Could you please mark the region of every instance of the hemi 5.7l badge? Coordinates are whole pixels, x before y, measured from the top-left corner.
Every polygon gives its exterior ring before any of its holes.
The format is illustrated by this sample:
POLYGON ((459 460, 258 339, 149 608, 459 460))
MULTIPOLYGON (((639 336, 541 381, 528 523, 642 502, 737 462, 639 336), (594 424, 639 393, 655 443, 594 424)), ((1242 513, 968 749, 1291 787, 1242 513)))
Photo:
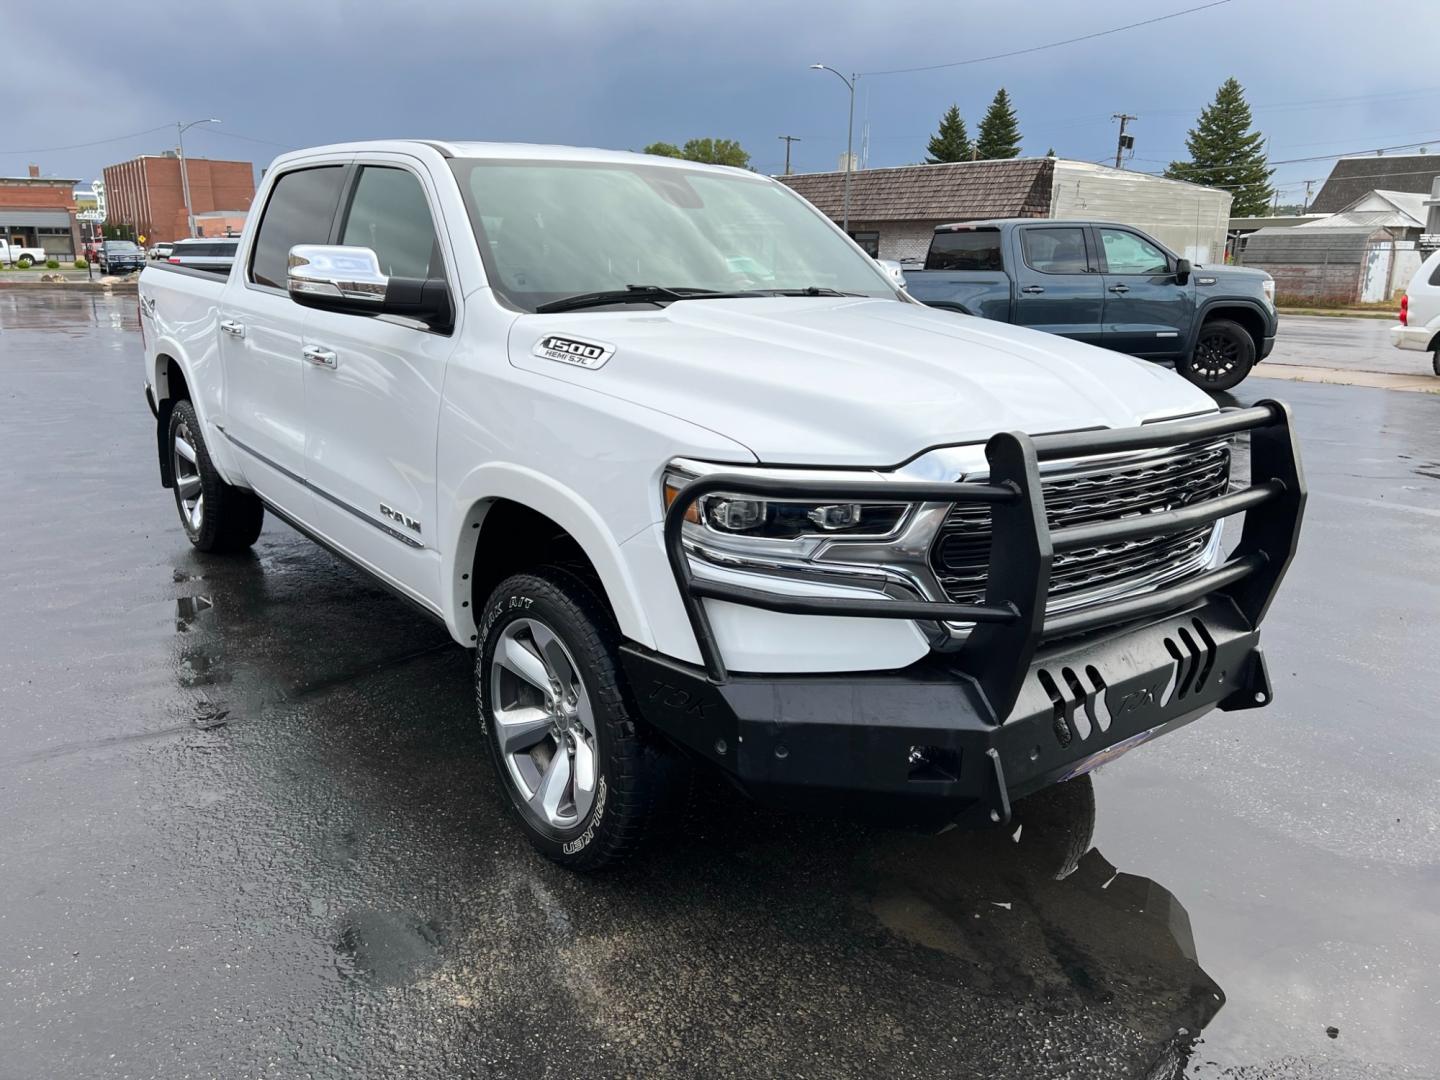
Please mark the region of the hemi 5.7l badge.
POLYGON ((532 351, 537 357, 594 370, 602 367, 614 353, 614 346, 605 343, 576 337, 557 335, 547 335, 537 342, 532 351))

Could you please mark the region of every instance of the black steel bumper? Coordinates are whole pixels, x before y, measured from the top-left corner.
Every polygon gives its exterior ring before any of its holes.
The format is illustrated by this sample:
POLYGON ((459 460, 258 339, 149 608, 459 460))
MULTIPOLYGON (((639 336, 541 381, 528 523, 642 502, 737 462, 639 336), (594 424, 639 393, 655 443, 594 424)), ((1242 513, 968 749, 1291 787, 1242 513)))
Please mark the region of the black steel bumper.
POLYGON ((1010 802, 1210 711, 1268 704, 1271 692, 1258 642, 1258 627, 1295 551, 1306 493, 1286 407, 1272 401, 1251 408, 1132 429, 1037 437, 1005 432, 986 444, 991 476, 985 484, 814 483, 799 489, 789 482, 736 475, 709 475, 686 486, 667 512, 665 535, 669 558, 705 663, 701 669, 629 645, 624 655, 628 678, 645 718, 672 739, 719 765, 752 794, 781 802, 817 805, 915 825, 1008 820, 1010 802), (683 515, 695 501, 718 490, 768 498, 987 503, 993 523, 987 593, 982 604, 788 597, 694 578, 682 542, 683 515), (703 606, 709 598, 785 612, 976 624, 962 648, 898 671, 829 675, 737 675, 727 671, 703 606), (1251 485, 1207 502, 1146 515, 1050 530, 1041 498, 1039 462, 1187 444, 1250 432, 1251 485), (1070 612, 1046 615, 1052 553, 1187 529, 1244 511, 1241 541, 1224 565, 1155 591, 1070 612))

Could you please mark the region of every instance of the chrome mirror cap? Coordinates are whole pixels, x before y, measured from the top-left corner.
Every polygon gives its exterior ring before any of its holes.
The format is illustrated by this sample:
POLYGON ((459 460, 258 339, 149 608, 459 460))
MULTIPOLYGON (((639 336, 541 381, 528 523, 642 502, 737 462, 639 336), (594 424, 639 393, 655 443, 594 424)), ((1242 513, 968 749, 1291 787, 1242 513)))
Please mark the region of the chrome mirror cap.
POLYGON ((896 286, 902 289, 906 287, 907 282, 900 262, 895 260, 885 259, 876 259, 879 264, 896 286))
POLYGON ((381 271, 376 253, 368 247, 329 245, 296 245, 290 249, 287 267, 287 288, 292 297, 306 297, 340 299, 381 307, 385 301, 390 278, 381 271))

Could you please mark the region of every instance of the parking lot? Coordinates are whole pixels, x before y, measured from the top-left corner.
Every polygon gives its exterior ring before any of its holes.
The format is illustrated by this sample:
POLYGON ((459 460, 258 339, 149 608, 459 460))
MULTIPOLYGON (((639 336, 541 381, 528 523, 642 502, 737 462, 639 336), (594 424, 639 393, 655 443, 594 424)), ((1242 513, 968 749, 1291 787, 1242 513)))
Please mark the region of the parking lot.
MULTIPOLYGON (((646 861, 601 878, 574 877, 540 859, 504 817, 475 718, 469 657, 440 630, 272 518, 252 558, 208 558, 190 549, 157 472, 134 296, 0 290, 0 491, 0 596, 0 1077, 587 1076, 591 1075, 1360 1078, 1433 1077, 1440 1054, 1440 663, 1440 395, 1251 379, 1234 401, 1280 396, 1295 407, 1311 492, 1302 549, 1264 631, 1277 702, 1266 710, 1217 714, 1099 770, 1089 793, 1073 784, 1021 810, 1015 831, 918 837, 755 811, 723 793, 646 861), (1075 846, 1088 849, 1073 874, 1053 876, 1075 846)), ((1323 354, 1329 367, 1358 361, 1342 320, 1286 319, 1275 358, 1323 354)))

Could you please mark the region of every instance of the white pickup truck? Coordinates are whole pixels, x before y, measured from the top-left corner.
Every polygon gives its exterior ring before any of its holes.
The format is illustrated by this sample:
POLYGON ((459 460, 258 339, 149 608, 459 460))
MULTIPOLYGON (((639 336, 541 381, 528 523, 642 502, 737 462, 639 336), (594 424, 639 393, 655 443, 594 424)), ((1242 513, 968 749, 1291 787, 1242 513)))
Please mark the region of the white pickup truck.
POLYGON ((46 262, 49 256, 42 247, 28 247, 12 244, 5 240, 0 238, 0 265, 12 265, 22 269, 46 262))
POLYGON ((625 153, 526 145, 393 141, 330 146, 281 156, 269 168, 228 278, 161 264, 139 279, 147 398, 157 421, 158 468, 192 544, 204 552, 240 551, 256 541, 267 509, 437 618, 475 656, 478 705, 503 795, 535 846, 559 863, 590 870, 630 853, 670 812, 696 768, 718 768, 753 796, 919 827, 1008 821, 1012 802, 1211 711, 1262 706, 1271 697, 1257 629, 1295 549, 1305 495, 1286 408, 1273 402, 1226 412, 1176 374, 1084 343, 918 305, 833 224, 782 184, 745 171, 625 153), (1249 483, 1231 487, 1231 446, 1249 432, 1249 483), (1222 545, 1222 518, 1244 512, 1244 530, 1222 545))

